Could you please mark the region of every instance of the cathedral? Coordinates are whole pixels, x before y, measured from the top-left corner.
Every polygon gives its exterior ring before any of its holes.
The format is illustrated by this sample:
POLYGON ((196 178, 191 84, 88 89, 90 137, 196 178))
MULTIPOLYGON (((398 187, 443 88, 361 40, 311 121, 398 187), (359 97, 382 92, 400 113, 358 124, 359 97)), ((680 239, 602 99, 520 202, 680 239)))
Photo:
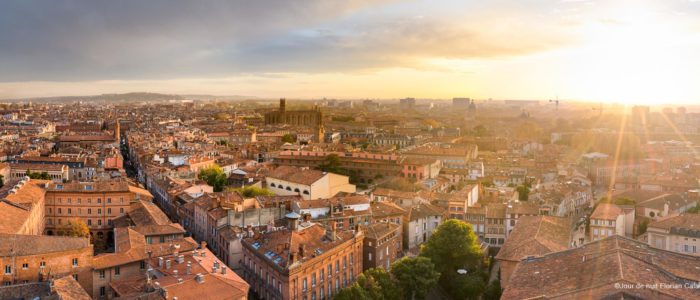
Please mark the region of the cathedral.
POLYGON ((284 99, 280 99, 279 110, 266 113, 264 117, 265 119, 265 124, 285 124, 297 126, 303 126, 312 127, 317 130, 316 135, 317 142, 323 142, 324 136, 323 115, 319 107, 315 106, 313 110, 286 111, 286 100, 284 99))

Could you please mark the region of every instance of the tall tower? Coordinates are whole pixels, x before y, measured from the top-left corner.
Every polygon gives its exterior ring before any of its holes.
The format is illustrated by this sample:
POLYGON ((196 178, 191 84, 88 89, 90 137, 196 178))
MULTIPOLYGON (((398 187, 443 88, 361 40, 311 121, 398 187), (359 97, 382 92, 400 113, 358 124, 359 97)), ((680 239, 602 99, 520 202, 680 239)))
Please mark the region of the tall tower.
POLYGON ((281 98, 279 104, 279 111, 281 112, 285 112, 286 110, 286 100, 285 98, 281 98))
POLYGON ((120 141, 120 123, 119 119, 117 119, 115 124, 114 135, 116 142, 119 143, 120 141))

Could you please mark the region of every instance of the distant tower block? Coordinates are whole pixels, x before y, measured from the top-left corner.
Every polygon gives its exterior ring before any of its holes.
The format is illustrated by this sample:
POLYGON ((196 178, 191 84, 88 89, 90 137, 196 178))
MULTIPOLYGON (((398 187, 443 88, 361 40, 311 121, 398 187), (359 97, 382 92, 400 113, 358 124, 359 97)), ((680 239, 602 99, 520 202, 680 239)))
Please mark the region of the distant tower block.
POLYGON ((279 111, 281 112, 285 112, 286 110, 286 100, 285 98, 281 98, 279 102, 279 111))

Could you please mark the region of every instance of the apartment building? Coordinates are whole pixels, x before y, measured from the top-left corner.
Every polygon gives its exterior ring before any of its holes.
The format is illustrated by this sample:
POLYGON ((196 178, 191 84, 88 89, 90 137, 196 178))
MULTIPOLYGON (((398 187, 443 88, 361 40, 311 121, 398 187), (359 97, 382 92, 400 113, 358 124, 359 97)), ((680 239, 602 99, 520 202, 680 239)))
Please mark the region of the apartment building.
POLYGON ((309 222, 300 222, 300 215, 293 212, 287 215, 288 227, 275 230, 243 239, 243 251, 244 279, 251 284, 251 289, 257 297, 267 299, 330 299, 342 289, 352 284, 363 269, 362 259, 364 234, 362 230, 338 230, 332 221, 327 227, 309 222))

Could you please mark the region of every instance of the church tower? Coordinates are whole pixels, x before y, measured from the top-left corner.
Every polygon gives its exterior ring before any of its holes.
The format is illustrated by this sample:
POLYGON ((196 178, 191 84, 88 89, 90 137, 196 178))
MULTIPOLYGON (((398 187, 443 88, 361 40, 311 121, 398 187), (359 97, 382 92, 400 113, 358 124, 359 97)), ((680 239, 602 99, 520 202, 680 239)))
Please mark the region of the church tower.
POLYGON ((115 141, 118 143, 120 143, 120 123, 119 119, 117 119, 115 125, 114 133, 115 141))

